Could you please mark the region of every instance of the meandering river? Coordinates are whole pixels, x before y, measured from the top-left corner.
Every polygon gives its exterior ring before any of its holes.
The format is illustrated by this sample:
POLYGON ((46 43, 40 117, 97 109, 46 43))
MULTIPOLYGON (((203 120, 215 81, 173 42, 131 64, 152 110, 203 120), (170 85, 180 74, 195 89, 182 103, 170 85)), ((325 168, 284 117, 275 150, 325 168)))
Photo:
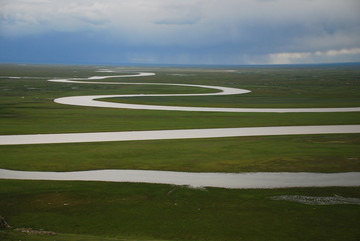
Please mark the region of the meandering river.
MULTIPOLYGON (((194 173, 178 172, 131 170, 100 170, 73 172, 34 172, 0 169, 0 179, 45 180, 67 180, 125 182, 158 183, 180 185, 187 185, 197 187, 254 188, 310 187, 339 186, 360 186, 360 172, 338 173, 327 174, 321 173, 194 173)), ((119 141, 158 140, 169 139, 212 138, 243 136, 276 135, 315 134, 360 133, 360 125, 327 125, 322 126, 289 126, 267 127, 235 128, 194 129, 180 130, 140 131, 116 132, 77 133, 61 134, 12 135, 0 135, 0 145, 16 145, 39 144, 92 142, 119 141)), ((251 90, 216 86, 185 84, 155 83, 113 82, 97 82, 93 80, 121 77, 138 77, 156 75, 152 73, 140 73, 132 75, 95 76, 87 78, 57 79, 48 80, 52 82, 66 83, 128 85, 160 85, 196 87, 214 89, 215 93, 189 94, 145 94, 123 95, 101 95, 64 97, 53 100, 57 103, 62 104, 95 107, 179 111, 236 112, 274 112, 278 113, 289 112, 349 112, 360 111, 360 107, 342 108, 225 108, 199 107, 146 105, 106 102, 95 100, 101 98, 151 96, 199 96, 245 94, 251 90)), ((101 72, 112 72, 103 70, 101 72)))

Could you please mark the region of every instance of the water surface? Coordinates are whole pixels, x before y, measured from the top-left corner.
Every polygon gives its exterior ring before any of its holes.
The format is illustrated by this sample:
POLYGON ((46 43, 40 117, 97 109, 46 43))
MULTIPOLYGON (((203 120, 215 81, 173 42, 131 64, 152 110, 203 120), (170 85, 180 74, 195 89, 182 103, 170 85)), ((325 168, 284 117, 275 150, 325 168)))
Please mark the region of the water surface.
POLYGON ((213 187, 239 189, 252 188, 277 188, 300 187, 318 187, 341 186, 360 186, 360 172, 336 173, 304 173, 306 172, 292 173, 287 172, 279 173, 204 173, 182 172, 160 171, 132 170, 99 170, 87 171, 65 172, 43 172, 19 171, 0 169, 0 179, 38 180, 85 181, 125 182, 163 184, 182 185, 186 185, 194 187, 213 187))

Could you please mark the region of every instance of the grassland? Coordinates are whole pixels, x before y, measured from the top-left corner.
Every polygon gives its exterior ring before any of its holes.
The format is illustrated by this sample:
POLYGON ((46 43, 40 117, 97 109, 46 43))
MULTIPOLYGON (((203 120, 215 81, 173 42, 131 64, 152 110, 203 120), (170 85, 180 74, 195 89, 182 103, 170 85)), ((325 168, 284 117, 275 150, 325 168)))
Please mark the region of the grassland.
MULTIPOLYGON (((183 87, 128 85, 115 86, 103 85, 67 84, 46 82, 48 78, 85 77, 101 74, 95 72, 96 67, 84 67, 74 70, 75 67, 46 67, 22 66, 17 68, 1 65, 0 70, 2 76, 21 76, 33 78, 17 79, 0 78, 1 85, 0 114, 0 134, 23 134, 110 131, 135 130, 231 127, 255 126, 298 125, 337 124, 359 124, 360 113, 250 113, 200 113, 135 110, 124 110, 100 108, 87 108, 75 106, 67 106, 53 103, 54 98, 77 95, 102 94, 166 93, 199 93, 210 91, 205 89, 183 87)), ((183 83, 214 85, 249 89, 254 92, 248 94, 232 96, 190 97, 156 97, 122 98, 123 102, 145 102, 160 104, 177 105, 240 107, 343 107, 360 106, 359 70, 346 68, 338 70, 326 69, 239 69, 238 73, 217 70, 177 69, 147 69, 156 72, 156 76, 129 79, 117 78, 111 81, 183 83), (194 74, 189 76, 173 76, 172 73, 186 73, 194 74)))
POLYGON ((335 107, 350 107, 359 106, 359 72, 354 68, 344 68, 340 69, 328 68, 301 68, 289 69, 276 68, 272 69, 239 69, 233 72, 227 72, 221 71, 209 73, 207 72, 195 72, 194 75, 185 77, 179 76, 172 77, 166 76, 169 82, 194 83, 199 84, 216 85, 247 89, 253 92, 241 95, 223 96, 179 97, 139 97, 128 99, 112 99, 111 101, 117 102, 142 103, 172 105, 226 107, 265 108, 289 108, 335 107))
POLYGON ((284 201, 274 201, 269 197, 281 195, 292 195, 331 196, 338 195, 348 197, 360 197, 359 188, 306 188, 263 190, 231 190, 211 188, 203 189, 191 189, 186 187, 165 185, 109 183, 81 182, 51 182, 29 181, 1 181, 0 192, 2 197, 0 201, 1 213, 8 218, 8 222, 16 227, 29 227, 54 231, 58 233, 74 233, 82 235, 90 235, 105 238, 115 238, 127 240, 223 240, 275 241, 290 240, 358 240, 360 233, 358 226, 358 222, 360 215, 360 208, 356 205, 340 205, 320 206, 308 205, 284 201))
POLYGON ((359 154, 360 134, 348 134, 346 135, 323 135, 248 137, 205 139, 148 141, 97 143, 59 144, 12 146, 0 146, 2 168, 18 170, 43 171, 67 171, 99 169, 127 169, 183 171, 198 172, 294 172, 298 171, 313 172, 337 172, 360 171, 360 158, 359 154))
MULTIPOLYGON (((0 180, 0 214, 14 227, 28 227, 58 232, 57 237, 49 236, 24 235, 13 231, 0 231, 0 240, 200 240, 257 240, 359 240, 360 208, 356 205, 312 206, 284 201, 271 201, 270 196, 296 194, 295 195, 360 197, 360 188, 306 188, 263 190, 232 190, 209 188, 205 190, 162 185, 119 183, 20 181, 0 180)), ((225 138, 188 140, 69 144, 0 146, 0 168, 23 170, 64 171, 114 168, 119 169, 132 169, 227 172, 277 171, 344 172, 360 170, 360 135, 356 134, 338 135, 311 135, 225 138)), ((94 72, 101 67, 73 66, 38 66, 0 65, 0 135, 14 134, 58 133, 174 129, 262 126, 348 124, 360 124, 360 113, 208 113, 165 111, 125 110, 69 106, 53 103, 54 98, 73 95, 149 93, 204 93, 210 90, 196 88, 180 87, 120 85, 116 86, 53 83, 45 80, 52 78, 86 77, 107 74, 94 72), (18 79, 7 78, 10 76, 27 77, 18 79)), ((106 100, 112 101, 174 105, 234 107, 345 107, 360 106, 360 70, 355 67, 309 67, 303 68, 238 68, 231 72, 223 69, 137 68, 115 68, 120 72, 126 74, 138 71, 156 72, 156 76, 126 79, 117 78, 110 81, 182 83, 224 86, 249 89, 252 93, 236 96, 201 97, 146 97, 106 100)))
MULTIPOLYGON (((245 138, 222 138, 218 139, 134 142, 17 146, 0 146, 2 157, 0 163, 3 168, 26 170, 63 171, 113 168, 124 169, 143 169, 189 171, 222 171, 226 172, 259 171, 313 171, 326 172, 355 171, 360 169, 359 135, 348 135, 259 137, 245 138)), ((189 87, 126 85, 119 86, 53 83, 45 81, 50 78, 86 77, 106 74, 94 72, 99 68, 91 67, 17 66, 1 66, 2 76, 1 80, 0 134, 24 134, 146 130, 265 126, 347 124, 360 124, 360 113, 208 113, 192 112, 131 110, 69 106, 53 103, 54 98, 65 96, 97 94, 172 93, 202 93, 210 90, 189 87), (30 77, 21 79, 10 79, 5 76, 30 77)), ((332 68, 300 69, 238 69, 235 73, 217 69, 145 69, 145 71, 155 71, 157 76, 137 78, 116 78, 112 81, 186 83, 225 86, 251 89, 252 93, 232 96, 170 97, 167 103, 165 97, 144 97, 146 101, 162 104, 214 105, 232 107, 288 107, 305 106, 309 107, 360 106, 359 70, 345 67, 338 70, 332 68), (309 106, 310 99, 314 103, 309 106)), ((123 102, 137 101, 142 98, 121 98, 123 102)), ((119 69, 120 73, 128 74, 136 69, 119 69)))

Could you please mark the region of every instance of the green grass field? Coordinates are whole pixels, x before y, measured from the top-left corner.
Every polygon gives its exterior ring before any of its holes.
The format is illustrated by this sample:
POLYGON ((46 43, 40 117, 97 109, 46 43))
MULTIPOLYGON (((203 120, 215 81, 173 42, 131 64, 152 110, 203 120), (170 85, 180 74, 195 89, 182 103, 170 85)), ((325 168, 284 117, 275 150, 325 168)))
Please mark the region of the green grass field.
POLYGON ((183 171, 198 172, 294 172, 298 171, 313 172, 339 172, 360 171, 360 158, 359 154, 360 134, 347 134, 345 135, 309 135, 244 137, 205 139, 115 142, 67 144, 57 144, 0 146, 0 151, 2 155, 1 168, 36 171, 69 171, 99 169, 127 169, 183 171))
MULTIPOLYGON (((271 196, 290 194, 298 195, 360 197, 360 188, 305 188, 262 190, 232 190, 212 188, 200 189, 166 185, 119 183, 28 181, 0 180, 0 214, 14 227, 28 227, 53 231, 60 233, 55 236, 26 235, 13 231, 0 230, 0 240, 163 240, 227 240, 259 241, 264 240, 355 240, 359 240, 360 209, 358 205, 313 206, 285 201, 272 201, 271 196)), ((98 169, 133 169, 205 172, 343 172, 360 171, 360 134, 339 134, 335 135, 312 135, 272 136, 156 141, 0 146, 0 168, 20 170, 53 171, 64 171, 98 169)), ((87 132, 235 127, 270 126, 360 124, 360 113, 210 113, 167 111, 128 110, 68 106, 54 103, 52 99, 65 96, 99 94, 168 93, 204 93, 210 90, 189 87, 125 85, 116 86, 52 83, 46 79, 114 75, 95 71, 103 67, 71 66, 0 65, 0 135, 21 134, 87 132), (19 79, 7 77, 27 77, 19 79)), ((146 97, 111 99, 107 101, 169 105, 232 107, 351 107, 360 106, 360 70, 356 67, 344 66, 309 67, 237 68, 232 71, 219 68, 163 68, 113 67, 122 75, 141 71, 156 72, 156 76, 133 78, 114 78, 105 81, 181 83, 232 87, 250 89, 251 93, 236 96, 180 97, 146 97)))
MULTIPOLYGON (((0 201, 2 215, 8 217, 8 222, 14 226, 27 227, 54 231, 62 234, 72 233, 95 236, 102 238, 117 238, 121 240, 249 240, 255 241, 304 240, 358 240, 360 233, 358 226, 358 222, 360 215, 360 209, 358 205, 340 205, 320 206, 308 205, 284 201, 274 201, 269 197, 281 195, 299 195, 360 197, 359 188, 304 188, 260 190, 232 190, 212 188, 200 189, 191 189, 186 187, 165 185, 82 182, 2 181, 0 191, 2 197, 0 201)), ((51 236, 52 240, 56 240, 56 236, 51 236)), ((71 238, 67 240, 77 240, 71 238)))

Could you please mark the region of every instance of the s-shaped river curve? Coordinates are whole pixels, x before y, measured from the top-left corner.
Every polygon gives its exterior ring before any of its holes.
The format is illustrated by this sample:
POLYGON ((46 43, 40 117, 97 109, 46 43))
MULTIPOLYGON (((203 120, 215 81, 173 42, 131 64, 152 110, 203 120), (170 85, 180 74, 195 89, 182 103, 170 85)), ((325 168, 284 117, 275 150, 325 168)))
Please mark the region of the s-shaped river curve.
MULTIPOLYGON (((263 188, 325 186, 360 186, 360 172, 327 174, 315 173, 197 173, 127 170, 102 170, 75 172, 31 172, 0 169, 0 179, 61 180, 103 181, 126 182, 160 183, 180 185, 203 186, 234 188, 263 188)), ((177 130, 145 131, 121 132, 84 133, 64 134, 22 135, 6 135, 0 136, 0 145, 16 145, 62 143, 145 140, 174 139, 205 138, 239 136, 274 135, 311 134, 360 133, 360 125, 333 125, 331 126, 291 126, 269 127, 235 128, 199 129, 177 130)), ((85 80, 95 80, 119 77, 151 76, 155 73, 140 73, 136 75, 95 76, 87 78, 53 79, 50 82, 90 84, 115 84, 184 86, 193 87, 209 88, 219 91, 214 93, 196 94, 147 94, 125 95, 100 95, 64 97, 53 100, 57 103, 82 106, 96 107, 156 110, 183 111, 228 112, 274 112, 278 113, 291 112, 351 112, 360 111, 360 107, 346 108, 288 108, 284 109, 276 108, 222 108, 198 107, 144 105, 106 102, 95 100, 101 98, 151 96, 201 96, 242 94, 249 93, 249 90, 216 86, 184 84, 154 83, 114 82, 106 82, 84 81, 85 80)))
POLYGON ((250 90, 226 87, 202 85, 184 84, 156 83, 145 83, 123 82, 106 82, 84 81, 77 81, 80 80, 89 80, 104 79, 118 77, 127 77, 150 76, 155 75, 155 73, 140 73, 136 75, 99 76, 95 76, 88 78, 58 79, 48 80, 52 82, 69 83, 94 84, 109 84, 113 85, 116 84, 121 85, 125 84, 136 85, 154 85, 177 86, 195 87, 213 89, 219 91, 214 93, 192 94, 144 94, 122 95, 102 95, 80 96, 75 96, 58 98, 54 100, 56 103, 81 106, 114 108, 129 109, 156 110, 179 111, 189 111, 212 112, 241 112, 274 113, 307 112, 356 112, 360 111, 360 107, 340 108, 224 108, 202 107, 167 106, 153 105, 128 104, 124 103, 115 103, 95 100, 103 98, 130 97, 141 97, 148 96, 146 97, 187 96, 209 96, 226 95, 245 94, 251 92, 250 90))

